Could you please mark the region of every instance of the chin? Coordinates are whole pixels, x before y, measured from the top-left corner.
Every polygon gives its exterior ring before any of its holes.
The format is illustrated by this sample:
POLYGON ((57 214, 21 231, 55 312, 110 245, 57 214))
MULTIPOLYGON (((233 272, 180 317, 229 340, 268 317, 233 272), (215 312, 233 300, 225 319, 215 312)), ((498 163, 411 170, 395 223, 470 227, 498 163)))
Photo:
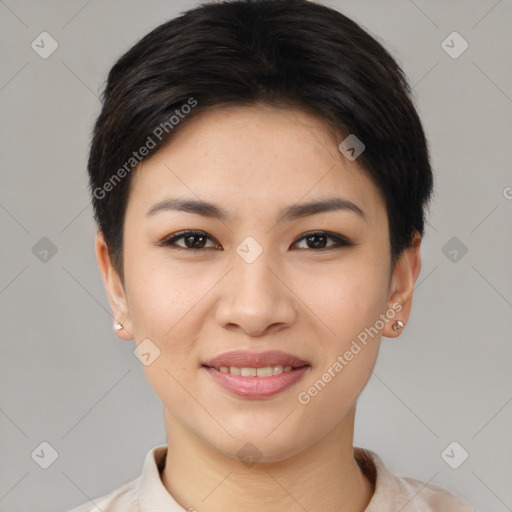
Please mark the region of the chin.
POLYGON ((284 410, 263 413, 254 411, 243 413, 238 411, 231 417, 227 414, 223 416, 223 425, 226 431, 217 428, 214 436, 211 427, 204 425, 201 432, 197 432, 207 444, 216 450, 229 457, 235 458, 243 462, 247 461, 266 462, 271 463, 285 460, 301 452, 319 440, 326 432, 318 430, 318 421, 315 426, 306 425, 292 412, 293 408, 289 407, 284 410), (310 432, 309 427, 315 428, 310 432))

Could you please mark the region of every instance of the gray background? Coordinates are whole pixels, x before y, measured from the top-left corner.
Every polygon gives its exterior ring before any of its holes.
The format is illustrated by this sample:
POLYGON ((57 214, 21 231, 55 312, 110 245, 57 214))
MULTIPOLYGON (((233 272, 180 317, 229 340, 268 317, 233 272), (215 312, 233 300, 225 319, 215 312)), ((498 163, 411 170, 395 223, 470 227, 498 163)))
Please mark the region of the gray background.
MULTIPOLYGON (((142 35, 183 10, 196 5, 196 1, 70 1, 0 0, 0 104, 2 112, 0 214, 2 241, 0 276, 1 349, 0 358, 0 511, 62 511, 109 492, 139 475, 147 450, 166 441, 161 407, 133 354, 134 344, 116 338, 106 295, 96 264, 93 245, 95 230, 87 189, 86 162, 91 127, 99 111, 98 94, 113 62, 142 35), (43 30, 49 32, 60 46, 48 59, 41 58, 30 46, 43 30), (58 458, 45 470, 30 456, 46 440, 58 453, 58 458), (40 253, 47 246, 50 239, 58 252, 40 253)), ((416 289, 412 317, 402 336, 395 340, 384 339, 379 363, 360 399, 354 444, 375 450, 392 470, 450 488, 482 510, 512 511, 512 343, 512 198, 510 159, 512 106, 512 4, 511 0, 447 1, 396 0, 387 2, 331 0, 325 3, 347 14, 372 32, 400 62, 414 87, 415 97, 430 142, 437 190, 422 251, 423 267, 416 289), (470 454, 468 460, 453 470, 440 455, 455 440, 470 454), (450 57, 440 44, 455 30, 470 44, 459 58, 450 57)), ((456 461, 461 452, 457 447, 451 459, 456 461)))

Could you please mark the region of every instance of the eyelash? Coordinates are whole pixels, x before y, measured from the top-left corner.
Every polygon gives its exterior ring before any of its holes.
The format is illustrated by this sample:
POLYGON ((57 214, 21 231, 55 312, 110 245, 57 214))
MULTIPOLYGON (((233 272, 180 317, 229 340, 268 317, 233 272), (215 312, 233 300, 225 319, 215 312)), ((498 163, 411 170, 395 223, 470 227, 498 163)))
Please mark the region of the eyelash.
MULTIPOLYGON (((202 248, 189 248, 176 245, 175 242, 184 238, 187 236, 204 236, 213 241, 215 240, 205 232, 196 230, 187 230, 175 234, 161 241, 158 245, 166 246, 175 249, 179 249, 187 251, 203 251, 207 249, 216 249, 212 247, 202 248)), ((324 236, 335 241, 335 244, 328 247, 318 249, 306 248, 318 252, 345 247, 352 246, 353 244, 343 237, 326 231, 313 231, 305 234, 298 239, 294 244, 313 236, 324 236)))

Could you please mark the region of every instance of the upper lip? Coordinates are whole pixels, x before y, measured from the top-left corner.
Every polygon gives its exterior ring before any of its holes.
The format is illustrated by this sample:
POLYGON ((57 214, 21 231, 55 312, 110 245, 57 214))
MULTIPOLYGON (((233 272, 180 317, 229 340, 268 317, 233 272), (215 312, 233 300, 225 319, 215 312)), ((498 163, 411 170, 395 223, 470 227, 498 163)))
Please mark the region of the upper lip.
POLYGON ((286 366, 299 367, 310 364, 308 362, 296 356, 280 351, 271 350, 262 352, 236 351, 226 352, 204 362, 203 365, 216 368, 225 367, 251 367, 255 368, 279 365, 286 366))

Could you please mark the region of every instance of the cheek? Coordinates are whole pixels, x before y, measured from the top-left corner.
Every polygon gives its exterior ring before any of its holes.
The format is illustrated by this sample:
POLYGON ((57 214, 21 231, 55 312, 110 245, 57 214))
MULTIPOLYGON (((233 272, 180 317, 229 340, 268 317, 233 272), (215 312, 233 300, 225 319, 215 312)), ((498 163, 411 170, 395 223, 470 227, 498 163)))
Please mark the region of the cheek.
POLYGON ((151 386, 164 405, 174 410, 184 410, 190 406, 190 397, 183 388, 191 390, 190 377, 199 359, 198 348, 198 333, 201 325, 196 315, 200 311, 201 299, 208 289, 209 281, 196 276, 192 278, 189 273, 179 272, 172 272, 162 264, 140 265, 141 271, 133 272, 130 291, 133 299, 130 305, 130 311, 136 344, 147 343, 150 354, 153 350, 156 355, 150 364, 145 365, 142 357, 142 367, 151 386))
MULTIPOLYGON (((308 381, 301 386, 301 391, 306 392, 303 402, 310 399, 314 406, 327 412, 334 418, 341 418, 346 412, 345 406, 350 406, 356 399, 368 381, 376 361, 379 349, 381 325, 378 321, 387 304, 387 286, 388 276, 381 265, 365 265, 354 262, 349 268, 348 264, 326 274, 317 274, 315 292, 309 294, 307 303, 310 309, 321 321, 317 322, 319 331, 317 342, 319 346, 317 366, 308 381), (332 403, 338 404, 335 408, 329 408, 332 403)), ((306 293, 308 282, 303 280, 303 294, 306 293)))
POLYGON ((335 339, 342 349, 344 343, 356 336, 364 329, 373 325, 386 308, 387 300, 387 286, 388 276, 381 266, 364 265, 357 262, 344 262, 344 265, 338 265, 323 269, 319 267, 316 272, 303 273, 294 284, 294 289, 310 310, 308 314, 313 314, 324 326, 327 339, 335 339))
POLYGON ((192 392, 196 384, 192 377, 200 365, 201 355, 200 335, 212 305, 209 299, 209 294, 219 280, 219 273, 206 265, 196 264, 174 263, 157 258, 148 258, 142 263, 133 258, 129 281, 127 277, 127 288, 131 296, 130 311, 136 344, 149 339, 150 343, 146 342, 158 355, 150 365, 143 365, 143 369, 150 384, 163 403, 175 410, 185 408, 190 398, 184 391, 182 385, 192 392))
POLYGON ((168 259, 148 255, 132 253, 126 262, 126 280, 129 299, 130 313, 137 340, 152 336, 166 343, 173 344, 178 328, 194 319, 194 308, 214 284, 213 276, 204 271, 199 272, 197 267, 193 267, 181 264, 174 264, 168 259))
MULTIPOLYGON (((375 327, 380 315, 384 310, 382 291, 374 282, 362 283, 358 281, 353 283, 347 280, 344 285, 332 290, 330 300, 324 303, 323 316, 322 320, 330 327, 329 333, 318 338, 319 347, 317 364, 310 376, 300 387, 297 393, 297 399, 305 408, 306 418, 323 417, 323 425, 320 429, 327 429, 340 422, 354 404, 370 378, 378 356, 381 334, 375 327)), ((309 428, 318 430, 313 421, 309 428)))

